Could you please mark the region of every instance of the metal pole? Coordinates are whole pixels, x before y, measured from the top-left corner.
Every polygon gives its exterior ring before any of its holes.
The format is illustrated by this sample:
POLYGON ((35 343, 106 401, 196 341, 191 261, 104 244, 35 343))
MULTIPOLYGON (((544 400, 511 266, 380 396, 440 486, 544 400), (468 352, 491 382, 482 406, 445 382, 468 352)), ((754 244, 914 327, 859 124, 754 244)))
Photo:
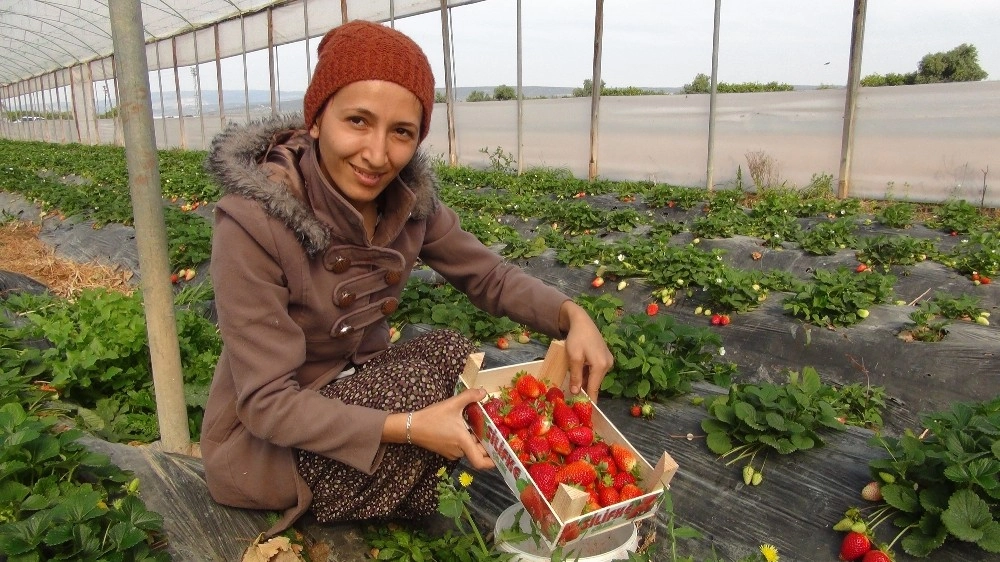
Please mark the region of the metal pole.
POLYGON ((220 130, 225 128, 225 121, 224 98, 221 64, 221 47, 218 23, 213 26, 214 41, 215 59, 215 64, 217 83, 218 107, 220 123, 220 130))
POLYGON ((522 39, 522 5, 521 0, 517 0, 516 9, 516 55, 517 59, 516 63, 517 81, 517 174, 520 176, 523 172, 523 91, 522 80, 523 76, 522 67, 523 58, 522 39))
POLYGON ((163 135, 163 146, 170 146, 167 127, 167 121, 165 113, 165 109, 163 93, 162 68, 160 57, 159 48, 162 42, 157 42, 155 45, 158 89, 158 94, 163 135))
POLYGON ((185 121, 182 104, 180 84, 179 83, 179 71, 177 61, 177 36, 171 37, 172 59, 172 65, 173 69, 175 93, 180 140, 180 148, 187 149, 185 121))
POLYGON ((715 0, 715 6, 713 40, 712 67, 709 116, 707 159, 706 188, 709 192, 714 190, 714 154, 716 119, 717 84, 718 72, 718 64, 721 12, 721 0, 715 0))
POLYGON ((171 285, 169 281, 169 268, 157 153, 153 129, 149 84, 140 4, 139 0, 110 0, 109 8, 115 57, 122 84, 120 105, 126 141, 126 156, 141 272, 141 285, 143 296, 162 448, 168 452, 190 454, 190 441, 171 285))
POLYGON ((867 0, 855 0, 850 55, 850 61, 846 96, 840 166, 838 184, 838 198, 843 199, 849 195, 850 189, 850 177, 853 146, 857 96, 860 85, 860 75, 867 0))
POLYGON ((449 166, 457 166, 457 153, 455 129, 454 114, 454 94, 452 80, 452 61, 450 39, 450 27, 448 15, 447 0, 441 0, 441 8, 440 8, 442 27, 442 36, 444 56, 445 83, 446 89, 446 107, 448 134, 449 160, 449 166))
POLYGON ((596 0, 593 71, 592 86, 590 137, 590 151, 588 179, 592 181, 596 179, 598 174, 597 150, 598 140, 598 125, 599 109, 602 86, 601 77, 602 44, 603 28, 603 0, 596 0))
POLYGON ((276 91, 275 66, 275 54, 273 20, 273 11, 268 7, 266 20, 267 30, 268 56, 269 80, 271 115, 275 117, 278 113, 276 91))

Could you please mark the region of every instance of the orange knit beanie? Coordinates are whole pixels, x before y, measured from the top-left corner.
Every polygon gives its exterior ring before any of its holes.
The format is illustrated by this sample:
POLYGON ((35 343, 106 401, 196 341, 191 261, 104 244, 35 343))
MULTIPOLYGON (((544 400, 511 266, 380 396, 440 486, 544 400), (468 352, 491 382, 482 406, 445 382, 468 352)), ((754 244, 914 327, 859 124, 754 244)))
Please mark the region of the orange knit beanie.
POLYGON ((422 107, 422 119, 419 137, 420 142, 428 135, 435 95, 433 73, 425 54, 413 40, 401 32, 376 23, 360 20, 355 20, 333 28, 322 39, 318 48, 318 62, 304 98, 304 115, 306 128, 310 128, 327 101, 341 88, 353 82, 367 80, 381 80, 393 82, 407 89, 416 96, 422 107))

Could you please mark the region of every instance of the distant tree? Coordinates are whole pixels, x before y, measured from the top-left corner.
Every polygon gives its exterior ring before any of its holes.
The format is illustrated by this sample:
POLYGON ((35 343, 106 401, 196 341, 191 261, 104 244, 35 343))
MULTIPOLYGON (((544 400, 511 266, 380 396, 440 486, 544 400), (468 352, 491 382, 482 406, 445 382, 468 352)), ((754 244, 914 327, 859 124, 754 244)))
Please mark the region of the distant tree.
POLYGON ((510 86, 504 85, 503 84, 494 88, 493 99, 500 101, 507 100, 513 100, 517 98, 517 94, 515 88, 510 86))
POLYGON ((682 92, 685 94, 701 94, 710 93, 711 82, 709 76, 703 73, 699 73, 695 77, 692 83, 683 85, 682 92))
POLYGON ((942 82, 963 82, 984 80, 989 75, 979 66, 977 49, 972 45, 963 44, 947 52, 941 52, 925 55, 919 63, 915 78, 915 83, 920 84, 942 82))
MULTIPOLYGON (((588 97, 592 96, 593 92, 593 83, 592 79, 584 79, 582 88, 575 88, 572 93, 572 97, 588 97)), ((601 87, 603 92, 606 84, 602 79, 601 87)))
POLYGON ((473 90, 467 97, 466 101, 470 102, 474 102, 491 101, 492 99, 490 96, 483 92, 478 90, 473 90))
POLYGON ((437 103, 446 103, 447 99, 445 93, 437 91, 435 93, 435 98, 434 102, 437 103))
POLYGON ((977 48, 968 44, 963 44, 947 52, 930 53, 924 56, 918 64, 918 68, 916 72, 905 74, 890 73, 885 75, 874 74, 864 77, 861 81, 861 85, 866 87, 906 85, 951 82, 981 81, 987 78, 988 74, 979 66, 977 48))

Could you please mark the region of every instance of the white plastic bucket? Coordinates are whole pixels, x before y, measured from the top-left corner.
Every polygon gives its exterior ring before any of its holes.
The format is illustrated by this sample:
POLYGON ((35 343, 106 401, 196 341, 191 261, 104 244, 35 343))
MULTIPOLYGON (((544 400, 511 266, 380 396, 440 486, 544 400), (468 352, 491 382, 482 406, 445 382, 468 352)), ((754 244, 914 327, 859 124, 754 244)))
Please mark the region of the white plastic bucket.
MULTIPOLYGON (((604 532, 583 538, 564 547, 563 554, 577 562, 603 562, 615 560, 628 559, 630 552, 634 552, 638 547, 638 536, 636 524, 632 523, 604 532)), ((549 562, 551 558, 551 550, 543 540, 535 541, 530 538, 524 541, 513 543, 498 541, 496 546, 499 551, 515 554, 511 561, 518 562, 549 562)), ((503 511, 498 518, 495 527, 495 536, 499 537, 502 532, 513 527, 517 513, 521 510, 520 525, 522 531, 530 532, 530 519, 520 503, 516 503, 503 511)))

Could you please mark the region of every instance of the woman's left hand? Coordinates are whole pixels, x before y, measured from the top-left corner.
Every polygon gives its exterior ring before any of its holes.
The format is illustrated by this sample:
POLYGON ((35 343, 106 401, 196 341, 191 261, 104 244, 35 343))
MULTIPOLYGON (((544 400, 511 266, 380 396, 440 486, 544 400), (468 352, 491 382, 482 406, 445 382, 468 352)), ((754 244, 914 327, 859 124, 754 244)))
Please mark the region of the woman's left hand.
POLYGON ((587 312, 571 300, 566 300, 560 308, 560 327, 566 333, 565 344, 570 373, 570 392, 576 395, 584 389, 592 401, 596 402, 603 379, 614 363, 614 358, 597 326, 587 312))

